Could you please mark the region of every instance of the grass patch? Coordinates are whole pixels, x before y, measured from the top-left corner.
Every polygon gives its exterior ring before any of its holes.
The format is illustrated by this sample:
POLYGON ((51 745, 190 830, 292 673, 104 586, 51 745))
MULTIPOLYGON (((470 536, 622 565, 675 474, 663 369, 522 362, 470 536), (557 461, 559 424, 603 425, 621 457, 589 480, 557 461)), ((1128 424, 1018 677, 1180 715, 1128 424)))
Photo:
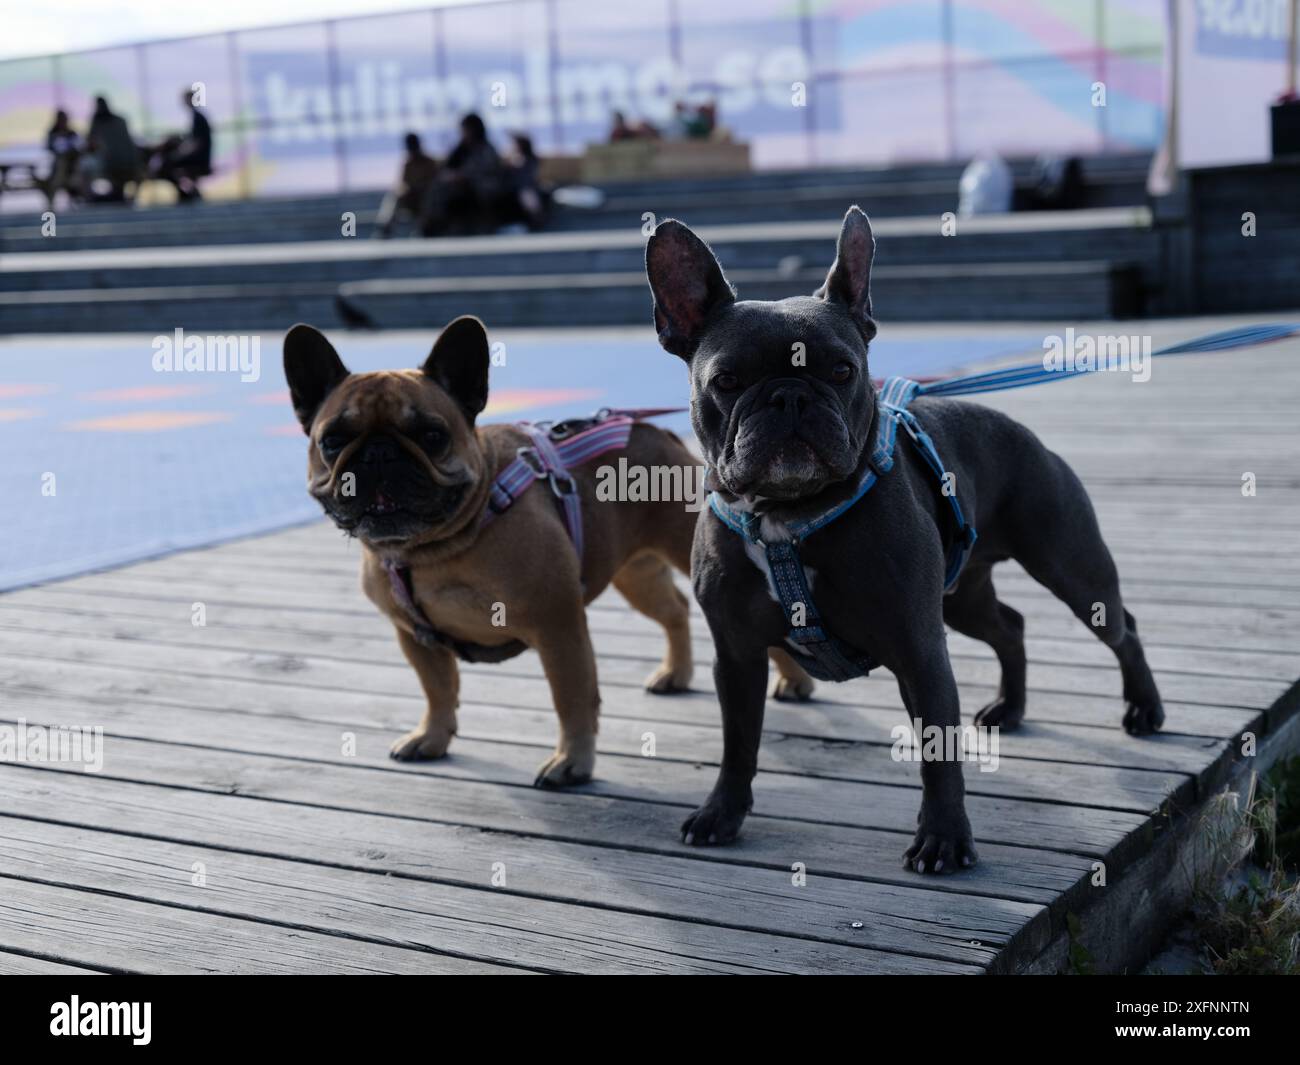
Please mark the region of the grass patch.
MULTIPOLYGON (((1300 975, 1300 883, 1296 875, 1300 867, 1300 756, 1277 763, 1247 800, 1242 828, 1253 835, 1248 860, 1240 865, 1228 858, 1228 871, 1209 886, 1196 889, 1192 913, 1193 934, 1199 943, 1203 971, 1217 975, 1300 975)), ((1225 837, 1223 844, 1225 855, 1230 855, 1233 840, 1225 837)))

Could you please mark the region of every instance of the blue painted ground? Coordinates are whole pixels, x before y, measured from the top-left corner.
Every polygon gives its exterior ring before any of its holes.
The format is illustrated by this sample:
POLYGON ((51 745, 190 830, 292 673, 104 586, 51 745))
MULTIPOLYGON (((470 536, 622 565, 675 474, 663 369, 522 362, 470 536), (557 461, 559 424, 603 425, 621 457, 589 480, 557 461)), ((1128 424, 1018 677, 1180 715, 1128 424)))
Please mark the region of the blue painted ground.
MULTIPOLYGON (((0 590, 310 521, 320 513, 305 491, 305 438, 291 415, 280 364, 280 335, 263 336, 260 380, 246 383, 231 373, 160 373, 153 370, 151 337, 0 339, 0 496, 6 504, 0 531, 0 590)), ((587 413, 603 406, 684 406, 688 398, 685 368, 658 348, 647 329, 645 339, 610 339, 567 333, 507 340, 505 365, 494 368, 488 420, 538 420, 587 413)), ((916 339, 880 338, 872 347, 872 369, 876 376, 933 374, 1000 355, 1035 349, 1042 338, 1024 334, 981 334, 916 339)), ((344 360, 355 370, 418 365, 427 352, 428 339, 404 333, 335 337, 344 360)), ((684 415, 664 423, 688 432, 684 415)))

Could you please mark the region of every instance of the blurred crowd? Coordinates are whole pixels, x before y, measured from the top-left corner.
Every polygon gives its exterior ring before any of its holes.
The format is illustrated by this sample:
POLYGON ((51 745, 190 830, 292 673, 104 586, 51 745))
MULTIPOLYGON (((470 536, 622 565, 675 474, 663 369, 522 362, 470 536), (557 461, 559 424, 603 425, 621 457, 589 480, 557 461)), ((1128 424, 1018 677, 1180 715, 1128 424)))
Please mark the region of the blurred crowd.
POLYGON ((406 153, 397 183, 384 199, 377 220, 376 237, 390 237, 400 221, 409 221, 413 236, 463 235, 495 232, 504 227, 521 225, 532 231, 543 228, 550 200, 539 178, 539 161, 530 137, 523 133, 510 133, 508 150, 500 154, 489 140, 482 118, 471 112, 460 120, 458 141, 442 161, 425 152, 417 133, 407 133, 404 139, 406 153))
POLYGON ((136 143, 125 118, 113 110, 105 96, 95 97, 94 108, 84 135, 75 130, 66 110, 58 109, 45 141, 50 156, 48 172, 37 177, 36 184, 53 208, 57 194, 62 191, 70 200, 82 202, 125 202, 129 192, 147 178, 167 181, 175 187, 179 202, 201 199, 198 181, 211 174, 212 134, 208 120, 196 104, 193 92, 188 88, 181 93, 182 106, 190 112, 189 131, 172 134, 157 143, 136 143))
MULTIPOLYGON (((427 153, 415 132, 405 134, 405 156, 397 182, 384 199, 377 220, 376 237, 391 237, 401 223, 408 223, 412 235, 427 236, 491 233, 510 226, 521 226, 534 231, 545 227, 552 199, 539 174, 540 161, 528 134, 510 133, 508 149, 500 154, 492 144, 480 115, 469 113, 460 120, 458 141, 442 161, 427 153)), ((719 135, 716 104, 676 104, 672 124, 665 132, 644 121, 629 122, 623 112, 613 112, 609 141, 678 139, 707 140, 719 135)))
MULTIPOLYGON (((545 227, 551 204, 550 190, 541 182, 539 160, 530 137, 522 132, 509 133, 507 149, 499 152, 490 139, 481 116, 471 112, 460 119, 458 141, 441 161, 426 151, 417 132, 408 132, 403 139, 405 152, 397 182, 384 198, 377 218, 375 237, 388 238, 401 226, 416 236, 465 235, 495 232, 514 225, 534 231, 545 227)), ((76 131, 66 110, 58 110, 45 139, 49 157, 48 171, 35 179, 52 207, 60 191, 74 202, 125 202, 143 181, 157 179, 174 185, 179 203, 201 200, 200 181, 212 174, 212 132, 208 120, 188 88, 180 97, 190 116, 190 128, 155 143, 136 142, 124 116, 113 111, 106 97, 98 96, 84 134, 76 131)), ((707 140, 719 135, 716 105, 677 103, 671 126, 664 131, 642 120, 629 122, 622 112, 613 112, 609 140, 613 142, 642 139, 707 140)))
POLYGON ((713 138, 722 132, 718 126, 717 105, 713 101, 690 105, 679 100, 675 105, 671 123, 666 132, 644 120, 629 121, 621 110, 613 112, 609 139, 611 143, 633 140, 657 140, 661 139, 706 140, 713 138))

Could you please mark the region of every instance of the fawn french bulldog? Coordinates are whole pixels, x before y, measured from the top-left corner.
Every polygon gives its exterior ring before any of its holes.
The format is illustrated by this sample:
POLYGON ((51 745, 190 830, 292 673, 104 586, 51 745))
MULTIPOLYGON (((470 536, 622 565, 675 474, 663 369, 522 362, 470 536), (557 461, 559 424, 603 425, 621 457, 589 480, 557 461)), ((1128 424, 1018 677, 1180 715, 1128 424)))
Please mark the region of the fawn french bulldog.
MULTIPOLYGON (((538 785, 564 786, 588 780, 593 772, 600 696, 584 606, 612 583, 634 608, 662 625, 667 639, 666 657, 645 683, 652 693, 686 690, 693 675, 687 600, 673 583, 672 568, 687 572, 696 515, 679 501, 599 501, 594 490, 598 466, 624 458, 633 467, 697 466, 697 460, 674 434, 642 422, 631 424, 624 446, 567 469, 567 477, 544 478, 530 490, 503 494, 497 478, 537 441, 515 425, 477 425, 488 398, 489 344, 481 321, 466 316, 448 324, 421 368, 351 374, 327 339, 310 325, 295 325, 286 336, 283 359, 293 407, 308 437, 308 488, 335 524, 362 544, 361 580, 364 593, 393 622, 400 648, 418 676, 428 703, 420 724, 392 745, 396 760, 443 757, 457 729, 458 661, 497 662, 534 648, 540 656, 561 727, 556 749, 536 773, 538 785), (560 493, 575 493, 581 528, 577 537, 566 523, 560 493)), ((782 693, 810 691, 811 680, 791 663, 778 683, 782 693)))

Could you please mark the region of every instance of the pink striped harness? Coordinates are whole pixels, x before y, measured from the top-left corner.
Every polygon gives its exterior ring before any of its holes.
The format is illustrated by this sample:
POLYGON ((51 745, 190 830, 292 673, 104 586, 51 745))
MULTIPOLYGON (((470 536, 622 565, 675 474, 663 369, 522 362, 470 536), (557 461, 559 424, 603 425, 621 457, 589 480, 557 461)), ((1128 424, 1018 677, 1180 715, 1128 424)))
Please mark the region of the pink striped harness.
MULTIPOLYGON (((516 426, 528 435, 532 443, 519 447, 515 458, 495 478, 479 526, 483 528, 505 512, 536 482, 545 479, 561 504, 563 519, 581 565, 584 557, 582 502, 576 481, 569 469, 607 452, 626 447, 635 421, 664 414, 683 412, 685 408, 642 408, 638 409, 603 409, 591 418, 539 423, 520 422, 516 426)), ((521 652, 525 648, 517 641, 494 647, 462 642, 436 630, 414 599, 410 567, 388 559, 382 563, 389 577, 394 599, 413 622, 416 639, 425 646, 444 645, 466 661, 501 661, 521 652)))

